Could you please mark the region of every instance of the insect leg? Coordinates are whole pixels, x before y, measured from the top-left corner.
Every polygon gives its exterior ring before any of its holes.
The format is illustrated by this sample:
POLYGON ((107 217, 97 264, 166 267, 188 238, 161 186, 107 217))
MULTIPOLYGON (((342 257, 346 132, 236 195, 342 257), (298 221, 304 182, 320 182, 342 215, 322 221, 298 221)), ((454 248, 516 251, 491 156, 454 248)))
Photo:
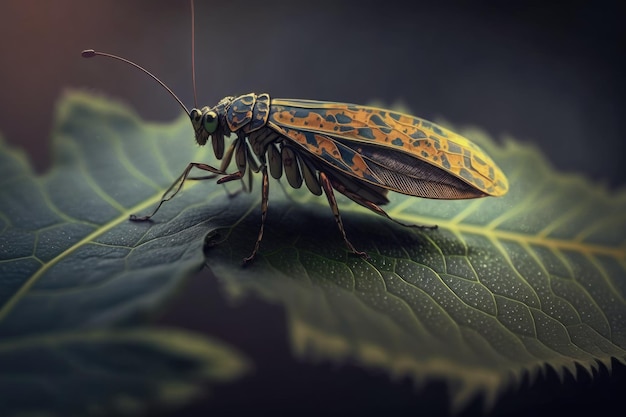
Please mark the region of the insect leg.
POLYGON ((344 240, 349 249, 355 254, 362 257, 367 257, 366 252, 358 251, 347 238, 336 200, 331 182, 327 176, 323 172, 319 172, 319 177, 323 190, 327 197, 330 206, 335 218, 337 224, 344 240))
POLYGON ((221 178, 217 181, 217 184, 224 184, 224 183, 232 181, 241 179, 244 175, 240 172, 238 171, 232 174, 229 174, 221 178))
POLYGON ((269 178, 266 165, 262 167, 262 201, 261 205, 262 215, 261 225, 255 246, 251 255, 243 260, 244 265, 249 264, 255 257, 260 247, 260 244, 263 236, 264 228, 264 224, 266 220, 268 207, 269 193, 269 178))
POLYGON ((372 202, 365 199, 359 195, 346 189, 344 186, 336 182, 332 182, 333 187, 343 194, 347 197, 366 208, 392 221, 405 227, 409 227, 423 229, 437 229, 438 225, 417 225, 404 223, 397 220, 388 215, 381 207, 377 205, 372 202))
MULTIPOLYGON (((227 151, 223 161, 219 169, 220 173, 215 173, 210 175, 202 176, 193 176, 195 177, 188 176, 186 180, 204 180, 213 179, 221 175, 225 175, 216 182, 219 184, 224 184, 224 183, 242 178, 242 175, 238 172, 231 174, 226 175, 226 170, 230 164, 232 160, 234 154, 235 146, 231 145, 227 151)), ((241 190, 231 193, 225 186, 225 190, 229 198, 235 197, 241 190)))
POLYGON ((200 177, 200 179, 209 179, 217 175, 225 175, 226 172, 202 163, 190 163, 183 172, 169 188, 164 193, 161 200, 153 212, 149 215, 139 217, 135 215, 130 216, 130 221, 146 221, 156 214, 164 202, 171 200, 181 189, 188 177, 190 172, 194 167, 215 174, 205 177, 200 177), (168 196, 175 187, 175 191, 168 196))
MULTIPOLYGON (((231 181, 238 180, 242 178, 242 174, 238 171, 234 173, 226 175, 221 178, 217 180, 217 184, 224 184, 231 181)), ((218 174, 213 174, 205 176, 197 177, 188 177, 187 180, 204 180, 217 178, 218 174)), ((245 190, 243 188, 238 190, 233 193, 229 192, 229 190, 225 187, 226 192, 228 197, 232 198, 239 194, 240 192, 245 190)))
POLYGON ((210 174, 212 175, 200 176, 195 176, 193 177, 189 176, 188 175, 187 180, 194 181, 207 180, 216 178, 219 175, 215 174, 210 174))
MULTIPOLYGON (((225 171, 230 164, 232 160, 238 139, 231 144, 224 155, 224 158, 220 167, 221 171, 225 171)), ((233 198, 237 196, 240 192, 244 191, 243 187, 235 192, 230 192, 226 186, 224 186, 224 190, 229 198, 233 198)), ((238 179, 241 177, 234 177, 231 179, 228 178, 236 174, 236 173, 228 176, 219 180, 218 179, 218 184, 223 184, 232 180, 238 179)))

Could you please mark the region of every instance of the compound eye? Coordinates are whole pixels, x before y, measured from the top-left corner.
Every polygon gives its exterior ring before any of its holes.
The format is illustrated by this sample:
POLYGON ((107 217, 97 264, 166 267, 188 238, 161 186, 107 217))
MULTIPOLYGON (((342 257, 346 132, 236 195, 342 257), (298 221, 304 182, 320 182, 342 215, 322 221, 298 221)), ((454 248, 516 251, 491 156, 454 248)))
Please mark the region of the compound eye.
POLYGON ((205 130, 209 133, 213 133, 217 130, 218 124, 218 119, 217 114, 213 111, 208 111, 203 117, 203 126, 205 130))

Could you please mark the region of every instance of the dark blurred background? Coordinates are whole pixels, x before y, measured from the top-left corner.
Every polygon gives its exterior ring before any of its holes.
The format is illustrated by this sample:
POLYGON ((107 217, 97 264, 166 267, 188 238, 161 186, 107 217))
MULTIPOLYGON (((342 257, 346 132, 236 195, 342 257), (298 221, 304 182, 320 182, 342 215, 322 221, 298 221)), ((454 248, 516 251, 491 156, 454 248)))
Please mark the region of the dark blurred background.
MULTIPOLYGON (((619 188, 626 184, 624 103, 626 82, 623 44, 626 37, 625 15, 618 1, 566 2, 333 1, 231 1, 196 1, 198 97, 201 105, 212 105, 224 96, 252 92, 269 92, 272 96, 363 103, 376 99, 389 105, 401 101, 424 119, 444 118, 457 126, 479 126, 499 140, 506 135, 537 145, 560 171, 583 173, 595 181, 619 188)), ((102 59, 84 60, 79 51, 92 48, 124 56, 148 68, 170 86, 188 106, 192 106, 189 1, 33 0, 1 0, 0 5, 0 133, 10 142, 26 149, 42 173, 50 164, 50 133, 55 103, 67 88, 82 88, 127 102, 145 119, 168 121, 182 114, 176 103, 150 79, 122 63, 102 59)), ((358 409, 362 414, 387 412, 391 403, 396 414, 434 415, 446 401, 444 385, 429 385, 417 395, 410 380, 390 385, 388 374, 373 374, 355 366, 302 363, 291 358, 283 309, 252 299, 237 308, 228 305, 207 269, 193 280, 158 322, 202 331, 239 347, 257 363, 257 376, 231 389, 220 389, 211 401, 190 408, 182 415, 202 415, 208 410, 225 412, 261 410, 307 409, 314 413, 358 409), (268 326, 249 326, 262 321, 268 326)), ((620 394, 626 385, 626 367, 616 365, 616 375, 611 379, 604 370, 598 378, 562 384, 553 373, 538 383, 507 391, 500 406, 500 415, 551 415, 579 411, 594 415, 620 403, 620 394)), ((467 413, 481 410, 476 401, 467 413)))
MULTIPOLYGON (((196 3, 198 92, 200 103, 212 105, 224 96, 250 92, 268 92, 275 97, 300 98, 362 103, 377 99, 389 104, 401 100, 417 115, 431 120, 441 117, 457 125, 476 125, 498 138, 508 135, 537 144, 560 170, 585 172, 592 179, 613 185, 624 185, 625 117, 624 13, 619 2, 531 2, 367 1, 200 1, 196 3)), ((172 120, 181 110, 153 81, 129 67, 113 61, 80 59, 81 49, 92 48, 118 54, 135 61, 153 71, 191 107, 193 100, 190 78, 190 14, 188 1, 155 1, 67 0, 47 1, 3 0, 0 4, 0 131, 6 139, 27 149, 40 170, 49 164, 49 135, 55 103, 66 88, 84 88, 126 101, 149 120, 172 120)))

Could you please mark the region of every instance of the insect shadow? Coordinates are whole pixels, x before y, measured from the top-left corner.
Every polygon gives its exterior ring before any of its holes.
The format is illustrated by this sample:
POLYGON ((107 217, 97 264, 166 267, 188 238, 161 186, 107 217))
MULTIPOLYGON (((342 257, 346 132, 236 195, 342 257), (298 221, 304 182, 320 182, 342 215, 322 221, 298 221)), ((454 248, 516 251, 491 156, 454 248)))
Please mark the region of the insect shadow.
MULTIPOLYGON (((320 204, 294 204, 290 201, 281 200, 272 205, 268 212, 266 233, 263 242, 266 257, 283 256, 287 252, 295 252, 342 262, 361 258, 350 252, 344 244, 333 220, 328 214, 328 208, 320 204)), ((445 230, 416 228, 407 228, 386 219, 366 213, 346 210, 344 216, 347 233, 370 255, 362 262, 373 262, 380 257, 411 259, 419 262, 422 257, 441 256, 443 244, 446 253, 452 252, 460 254, 466 251, 457 237, 445 230)), ((251 231, 258 229, 258 207, 245 213, 243 209, 239 212, 240 218, 230 217, 211 229, 205 237, 203 249, 209 265, 213 260, 226 256, 235 260, 248 251, 251 231)))

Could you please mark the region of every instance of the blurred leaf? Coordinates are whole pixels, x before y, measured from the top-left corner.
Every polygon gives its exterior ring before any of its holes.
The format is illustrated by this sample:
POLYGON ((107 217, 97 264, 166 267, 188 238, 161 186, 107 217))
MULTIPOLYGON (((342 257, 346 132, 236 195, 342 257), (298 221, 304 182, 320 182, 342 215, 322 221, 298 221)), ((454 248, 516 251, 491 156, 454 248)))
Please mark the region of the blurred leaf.
POLYGON ((0 342, 0 390, 2 397, 0 404, 0 416, 21 415, 153 415, 166 409, 174 409, 206 395, 206 384, 226 383, 237 378, 247 371, 248 365, 242 357, 226 347, 205 338, 177 330, 140 328, 135 329, 70 332, 0 342))

